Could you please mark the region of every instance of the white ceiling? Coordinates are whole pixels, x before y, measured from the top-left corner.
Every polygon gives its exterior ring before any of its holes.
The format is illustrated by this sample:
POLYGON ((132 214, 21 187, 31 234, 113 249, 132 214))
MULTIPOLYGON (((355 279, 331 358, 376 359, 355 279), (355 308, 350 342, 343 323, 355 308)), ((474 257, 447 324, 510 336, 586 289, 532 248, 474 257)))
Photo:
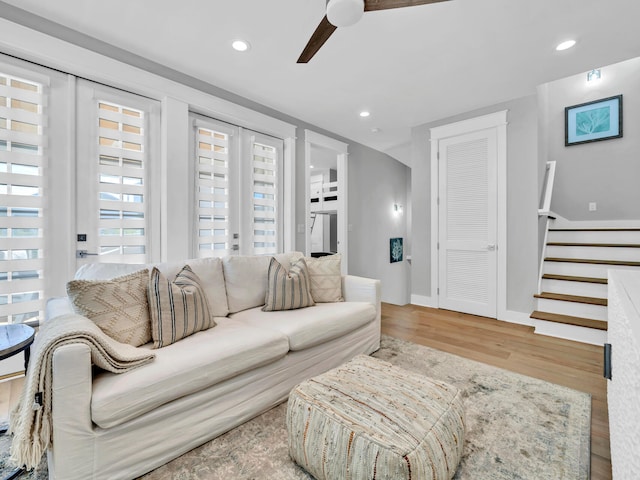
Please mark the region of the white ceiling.
POLYGON ((205 81, 355 141, 396 156, 407 151, 411 127, 481 107, 535 93, 536 85, 640 55, 640 2, 636 0, 455 0, 441 3, 365 14, 357 25, 338 29, 308 65, 295 62, 324 13, 325 0, 134 0, 111 0, 107 2, 80 0, 4 0, 13 5, 205 81), (229 48, 232 39, 245 38, 253 47, 243 55, 229 48), (555 45, 569 37, 579 41, 571 51, 555 52, 555 45), (371 117, 362 120, 357 113, 364 108, 371 111, 371 117))

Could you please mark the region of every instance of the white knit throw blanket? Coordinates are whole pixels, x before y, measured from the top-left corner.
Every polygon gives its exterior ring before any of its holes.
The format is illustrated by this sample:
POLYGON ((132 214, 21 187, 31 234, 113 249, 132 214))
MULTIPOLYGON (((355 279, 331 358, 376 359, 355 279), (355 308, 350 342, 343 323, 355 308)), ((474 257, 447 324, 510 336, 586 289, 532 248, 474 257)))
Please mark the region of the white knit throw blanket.
POLYGON ((81 343, 90 346, 92 363, 105 370, 116 373, 122 373, 152 361, 156 357, 152 352, 117 342, 108 336, 92 321, 80 315, 68 314, 44 322, 40 327, 31 350, 31 357, 20 401, 10 414, 9 432, 13 434, 11 450, 11 461, 17 466, 25 466, 30 470, 37 466, 51 441, 52 430, 51 417, 52 391, 52 364, 54 350, 64 345, 81 343), (41 398, 41 402, 36 401, 36 394, 41 398))

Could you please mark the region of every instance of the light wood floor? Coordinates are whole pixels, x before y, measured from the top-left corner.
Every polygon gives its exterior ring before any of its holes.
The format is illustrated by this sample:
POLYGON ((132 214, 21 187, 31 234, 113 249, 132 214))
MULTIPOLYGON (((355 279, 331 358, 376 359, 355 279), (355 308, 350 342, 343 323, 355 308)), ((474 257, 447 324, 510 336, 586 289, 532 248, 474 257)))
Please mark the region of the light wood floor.
MULTIPOLYGON (((592 394, 591 449, 591 480, 611 480, 611 472, 608 419, 606 393, 606 381, 602 376, 603 348, 595 346, 533 334, 533 328, 465 314, 410 305, 402 306, 382 304, 382 333, 516 372, 586 392, 592 394)), ((10 406, 17 401, 23 384, 23 378, 0 382, 0 420, 7 418, 10 406)))
POLYGON ((534 328, 466 314, 411 305, 403 306, 382 304, 382 333, 526 375, 592 394, 591 447, 591 480, 608 480, 612 478, 610 458, 609 433, 606 391, 606 381, 603 376, 603 347, 533 334, 534 328))

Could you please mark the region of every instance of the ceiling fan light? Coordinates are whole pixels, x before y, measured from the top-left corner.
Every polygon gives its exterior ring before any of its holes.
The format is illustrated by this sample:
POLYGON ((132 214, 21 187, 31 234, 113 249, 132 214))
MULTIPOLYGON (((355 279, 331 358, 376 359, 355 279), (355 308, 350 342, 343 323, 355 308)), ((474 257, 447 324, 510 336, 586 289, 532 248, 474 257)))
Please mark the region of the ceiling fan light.
POLYGON ((330 0, 327 5, 327 18, 331 24, 337 27, 344 27, 352 25, 358 22, 364 13, 364 0, 330 0))

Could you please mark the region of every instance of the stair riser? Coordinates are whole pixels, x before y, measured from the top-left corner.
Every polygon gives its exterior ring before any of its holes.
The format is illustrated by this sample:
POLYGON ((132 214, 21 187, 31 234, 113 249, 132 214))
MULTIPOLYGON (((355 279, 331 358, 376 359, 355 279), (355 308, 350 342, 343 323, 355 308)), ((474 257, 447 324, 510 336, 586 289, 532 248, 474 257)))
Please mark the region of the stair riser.
POLYGON ((533 321, 535 328, 535 333, 587 343, 595 345, 603 345, 607 340, 607 332, 588 328, 545 321, 537 319, 533 321))
POLYGON ((599 305, 595 305, 563 301, 559 300, 543 299, 537 298, 537 310, 546 312, 573 316, 599 320, 607 321, 607 307, 599 305))
POLYGON ((579 276, 601 278, 608 278, 608 270, 613 269, 636 270, 640 271, 640 267, 623 266, 613 265, 598 265, 582 263, 556 262, 544 262, 544 273, 575 276, 579 276))
POLYGON ((607 298, 607 284, 599 284, 582 282, 566 281, 559 280, 543 279, 542 284, 542 291, 547 292, 600 298, 607 298))
POLYGON ((571 258, 577 258, 599 260, 616 260, 640 262, 640 248, 610 247, 588 247, 560 246, 548 245, 546 249, 546 257, 571 258))
POLYGON ((548 231, 548 242, 597 243, 631 243, 640 244, 640 231, 548 231))

